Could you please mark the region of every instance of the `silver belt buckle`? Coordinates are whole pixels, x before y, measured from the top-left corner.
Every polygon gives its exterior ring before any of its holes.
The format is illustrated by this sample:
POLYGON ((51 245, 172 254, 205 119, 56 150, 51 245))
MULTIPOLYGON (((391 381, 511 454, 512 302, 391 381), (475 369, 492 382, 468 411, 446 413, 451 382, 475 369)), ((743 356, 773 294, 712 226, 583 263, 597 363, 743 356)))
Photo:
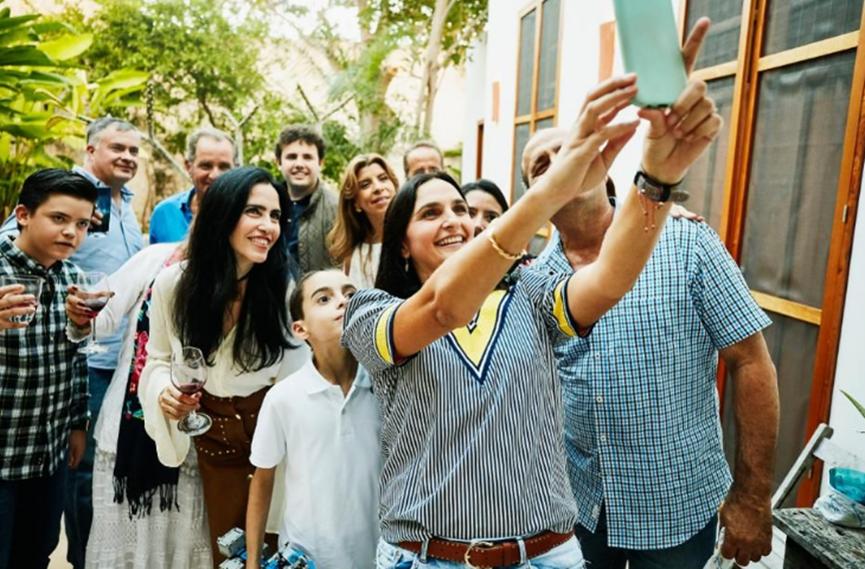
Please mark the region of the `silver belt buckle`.
POLYGON ((492 541, 478 540, 472 540, 469 544, 464 555, 464 562, 466 566, 470 569, 485 569, 481 566, 476 566, 471 563, 470 558, 473 549, 491 548, 495 545, 492 541))

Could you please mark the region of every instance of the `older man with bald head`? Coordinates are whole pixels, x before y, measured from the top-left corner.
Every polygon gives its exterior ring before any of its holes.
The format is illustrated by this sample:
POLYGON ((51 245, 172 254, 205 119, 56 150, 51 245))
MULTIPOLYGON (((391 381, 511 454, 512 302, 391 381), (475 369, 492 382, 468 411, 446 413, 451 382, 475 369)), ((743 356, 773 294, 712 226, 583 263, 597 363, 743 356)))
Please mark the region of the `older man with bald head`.
MULTIPOLYGON (((727 533, 721 552, 744 565, 769 553, 771 546, 770 496, 778 422, 778 397, 775 371, 761 332, 770 322, 751 297, 739 270, 715 233, 705 224, 672 218, 636 286, 586 335, 556 350, 565 406, 565 441, 571 481, 581 511, 576 532, 592 569, 653 568, 702 569, 713 551, 719 514, 727 533), (723 452, 715 378, 719 354, 730 371, 737 431, 737 454, 732 478, 723 452)), ((703 82, 692 80, 678 101, 667 111, 641 109, 639 115, 651 123, 633 191, 675 193, 689 166, 703 153, 722 125, 703 82)), ((551 219, 559 232, 531 269, 552 272, 578 270, 596 259, 616 209, 600 179, 596 189, 570 202, 551 219)), ((563 129, 539 130, 526 146, 521 160, 524 179, 529 188, 542 177, 559 150, 567 132, 563 129)), ((700 21, 682 51, 689 69, 708 27, 708 21, 700 21)), ((652 223, 653 202, 646 200, 646 224, 652 223)))

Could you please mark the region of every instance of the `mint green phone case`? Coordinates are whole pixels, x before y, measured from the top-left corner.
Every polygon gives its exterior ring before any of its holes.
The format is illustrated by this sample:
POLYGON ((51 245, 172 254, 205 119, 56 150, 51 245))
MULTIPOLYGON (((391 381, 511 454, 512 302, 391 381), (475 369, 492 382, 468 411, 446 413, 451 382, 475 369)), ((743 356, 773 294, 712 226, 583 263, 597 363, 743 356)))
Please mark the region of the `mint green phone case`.
POLYGON ((687 80, 671 0, 614 0, 616 19, 620 48, 626 72, 636 72, 638 92, 633 102, 640 107, 666 107, 672 104, 684 90, 687 80))

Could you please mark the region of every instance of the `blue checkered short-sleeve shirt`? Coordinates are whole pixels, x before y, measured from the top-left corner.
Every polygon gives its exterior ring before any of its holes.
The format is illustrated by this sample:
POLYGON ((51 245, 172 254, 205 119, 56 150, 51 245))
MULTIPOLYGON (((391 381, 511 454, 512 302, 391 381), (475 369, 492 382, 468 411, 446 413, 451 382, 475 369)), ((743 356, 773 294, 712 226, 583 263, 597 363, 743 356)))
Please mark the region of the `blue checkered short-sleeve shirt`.
MULTIPOLYGON (((717 510, 731 483, 730 471, 723 452, 716 381, 718 351, 751 336, 772 323, 754 301, 740 271, 713 230, 705 224, 675 219, 669 221, 658 245, 632 291, 596 324, 591 334, 584 338, 577 337, 555 347, 565 406, 565 441, 570 478, 579 508, 579 523, 594 532, 602 504, 606 507, 609 546, 631 549, 660 549, 680 544, 702 529, 717 510)), ((561 273, 570 268, 558 239, 541 255, 531 269, 561 273)))

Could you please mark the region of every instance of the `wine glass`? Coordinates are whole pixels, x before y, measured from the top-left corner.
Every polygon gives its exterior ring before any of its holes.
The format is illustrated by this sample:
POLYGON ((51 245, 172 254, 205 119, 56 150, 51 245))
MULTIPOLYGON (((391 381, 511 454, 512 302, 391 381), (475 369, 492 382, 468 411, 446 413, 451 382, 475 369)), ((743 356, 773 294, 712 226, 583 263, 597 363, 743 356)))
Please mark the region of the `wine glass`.
POLYGON ((101 310, 105 307, 111 296, 108 284, 108 278, 106 274, 101 272, 89 272, 82 275, 78 282, 79 294, 82 298, 82 301, 91 313, 91 326, 90 339, 89 343, 80 350, 83 354, 96 354, 105 353, 108 349, 103 345, 98 343, 96 335, 96 329, 95 320, 101 310))
MULTIPOLYGON (((202 353, 197 347, 183 347, 180 352, 172 353, 171 366, 171 381, 175 388, 187 395, 191 395, 202 390, 206 382, 207 376, 207 365, 202 353)), ((194 410, 178 423, 178 430, 190 436, 198 436, 208 431, 213 423, 211 417, 203 413, 198 413, 194 410)))
MULTIPOLYGON (((38 306, 44 280, 38 276, 20 275, 4 275, 0 277, 0 286, 16 285, 24 285, 24 290, 21 294, 34 296, 36 305, 38 306)), ((9 319, 10 322, 28 324, 33 320, 35 313, 12 316, 9 319)))

